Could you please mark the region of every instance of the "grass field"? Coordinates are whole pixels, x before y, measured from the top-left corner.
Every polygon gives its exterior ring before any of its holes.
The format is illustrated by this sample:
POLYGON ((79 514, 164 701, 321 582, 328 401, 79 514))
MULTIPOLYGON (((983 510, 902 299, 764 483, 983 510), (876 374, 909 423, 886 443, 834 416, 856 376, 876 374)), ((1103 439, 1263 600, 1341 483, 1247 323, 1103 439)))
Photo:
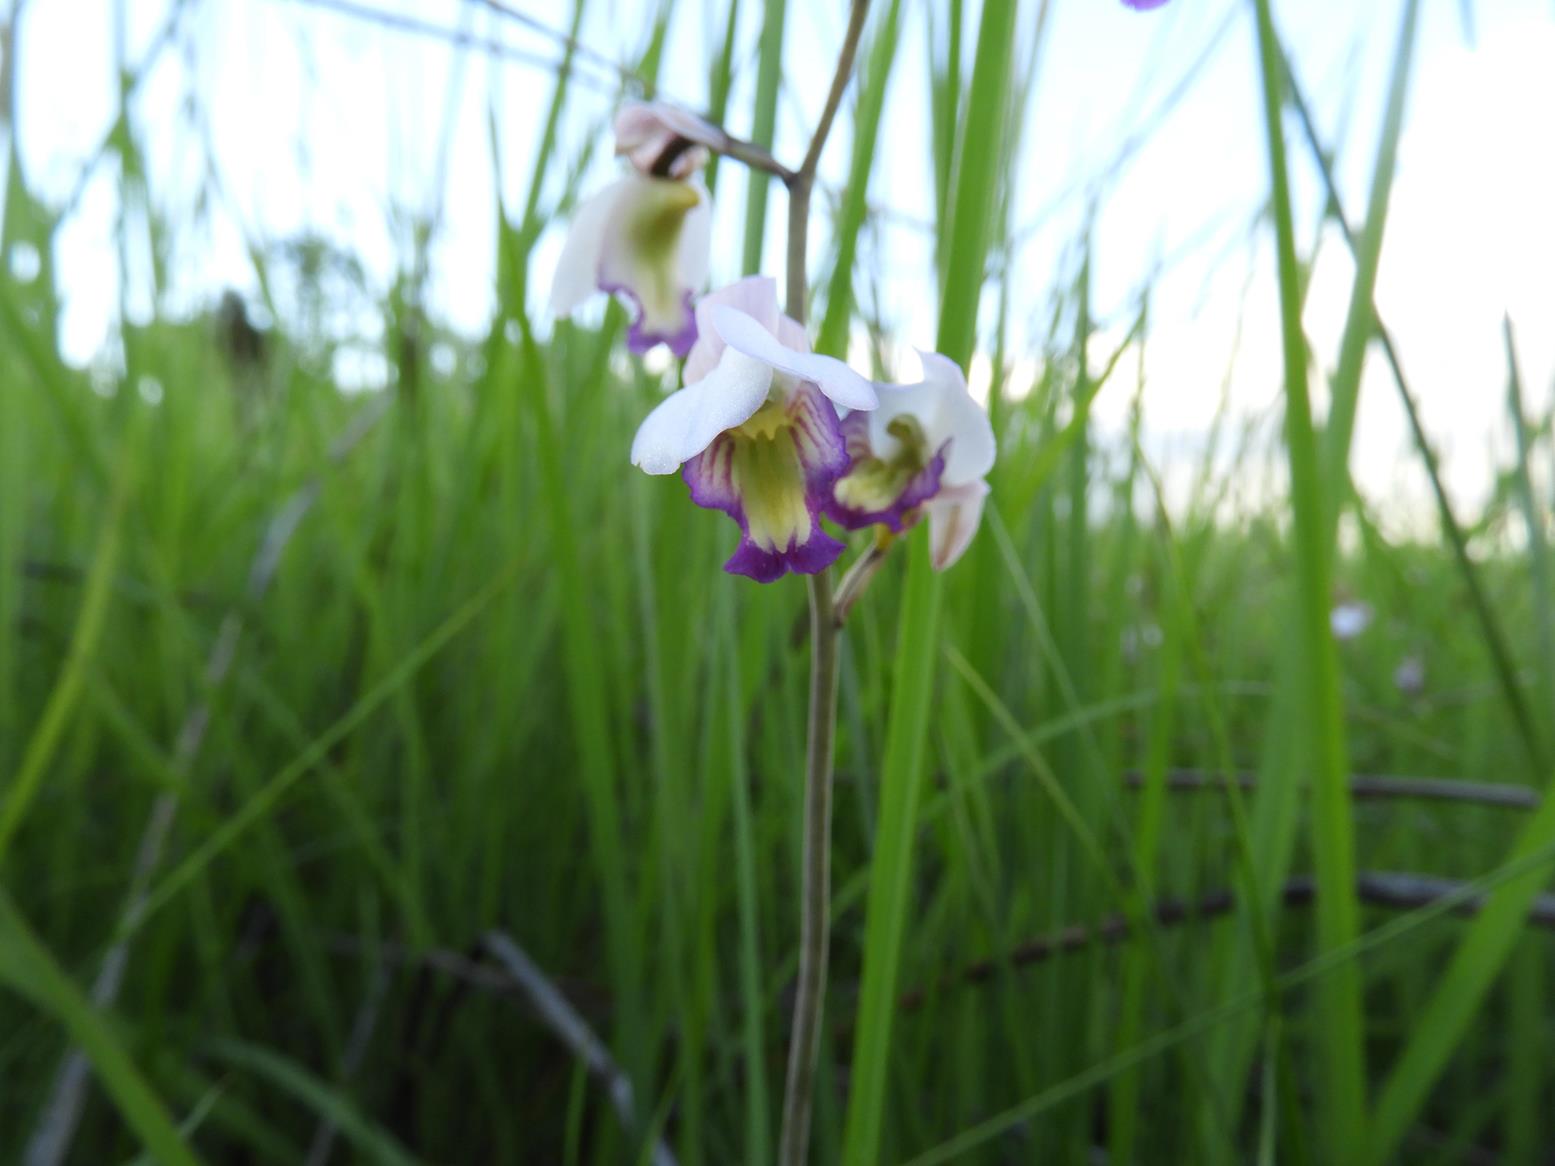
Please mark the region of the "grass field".
MULTIPOLYGON (((78 370, 58 353, 51 245, 59 221, 11 168, 0 252, 42 257, 0 274, 0 1161, 608 1163, 649 1160, 659 1144, 686 1166, 774 1161, 795 968, 808 648, 801 582, 759 586, 720 572, 734 528, 626 463, 633 430, 674 379, 624 354, 620 307, 599 326, 551 323, 535 249, 545 223, 574 205, 583 169, 546 133, 527 202, 502 206, 499 311, 484 336, 458 336, 426 316, 417 255, 381 303, 389 389, 348 395, 334 381, 337 339, 278 307, 258 340, 221 313, 156 313, 120 330, 121 361, 78 370), (598 1035, 634 1093, 633 1125, 510 977, 496 935, 515 942, 598 1035), (78 1114, 56 1107, 70 1049, 88 1071, 78 1114)), ((1405 2, 1385 121, 1357 135, 1374 175, 1369 205, 1343 206, 1355 259, 1350 312, 1338 351, 1310 347, 1301 316, 1310 258, 1291 207, 1290 173, 1322 180, 1266 0, 1237 18, 1258 63, 1269 150, 1246 161, 1268 186, 1284 334, 1283 415, 1249 426, 1223 415, 1169 507, 1143 442, 1103 440, 1088 420, 1099 393, 1156 411, 1139 352, 1152 340, 1146 302, 1120 348, 1093 321, 1084 261, 1055 281, 1051 328, 1039 352, 1009 351, 1011 156, 1024 106, 1013 26, 1035 7, 987 0, 955 11, 957 48, 932 66, 941 351, 993 359, 990 411, 1001 449, 982 531, 954 571, 931 575, 922 533, 897 543, 842 635, 837 733, 831 972, 813 1127, 816 1163, 1544 1162, 1555 1130, 1549 878, 1555 843, 1555 595, 1550 564, 1552 399, 1511 372, 1471 389, 1504 415, 1517 452, 1472 511, 1447 501, 1407 538, 1386 503, 1350 489, 1349 453, 1363 358, 1382 349, 1372 296, 1411 67, 1416 2, 1405 2), (1333 635, 1335 609, 1363 614, 1356 634, 1333 635)), ((817 201, 810 329, 824 351, 887 351, 858 255, 877 126, 900 40, 923 34, 923 4, 878 0, 832 151, 853 159, 842 199, 817 201)), ((770 136, 781 79, 781 0, 768 0, 753 123, 770 136)), ((147 206, 137 126, 124 122, 104 144, 127 207, 147 206)), ((783 222, 779 188, 750 201, 749 267, 783 222)), ((126 214, 122 245, 159 255, 177 224, 126 214)), ((711 66, 713 114, 728 97, 732 39, 711 66)), ((550 127, 572 99, 565 68, 555 80, 550 127)), ((1439 473, 1422 432, 1415 474, 1439 473)), ((266 294, 281 274, 255 253, 266 294)), ((1234 355, 1205 353, 1212 379, 1234 355)))

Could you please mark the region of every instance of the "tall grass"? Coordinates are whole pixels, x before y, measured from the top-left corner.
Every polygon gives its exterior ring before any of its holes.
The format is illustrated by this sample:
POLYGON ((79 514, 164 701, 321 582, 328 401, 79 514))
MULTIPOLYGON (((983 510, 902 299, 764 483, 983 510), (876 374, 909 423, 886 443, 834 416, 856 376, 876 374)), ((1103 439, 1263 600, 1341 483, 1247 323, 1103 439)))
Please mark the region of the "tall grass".
MULTIPOLYGON (((632 431, 672 376, 620 355, 621 309, 592 326, 549 319, 541 243, 598 173, 568 147, 593 47, 561 37, 534 158, 498 157, 529 180, 510 203, 497 194, 499 309, 480 336, 461 336, 424 317, 427 233, 381 301, 389 382, 379 394, 343 394, 330 370, 339 343, 275 301, 260 353, 237 347, 214 313, 119 323, 121 364, 81 371, 59 354, 52 248, 61 220, 10 165, 0 255, 34 249, 38 267, 0 263, 0 1081, 0 1160, 34 1147, 68 1049, 91 1070, 65 1161, 641 1161, 662 1143, 684 1164, 773 1160, 796 961, 806 677, 801 586, 758 587, 720 573, 733 528, 625 464, 632 431), (515 939, 599 1035, 632 1087, 631 1122, 483 953, 491 930, 515 939), (123 988, 95 1004, 88 987, 117 943, 127 952, 123 988), (234 615, 243 627, 225 672, 207 667, 234 615), (140 840, 169 805, 165 853, 147 856, 140 840), (270 554, 274 580, 256 597, 249 584, 270 554), (197 748, 178 738, 203 708, 197 748)), ((1506 379, 1480 388, 1505 408, 1514 459, 1480 511, 1452 503, 1400 362, 1395 370, 1423 475, 1437 487, 1439 534, 1404 539, 1348 473, 1363 367, 1393 344, 1374 297, 1422 13, 1403 0, 1384 102, 1362 215, 1328 205, 1356 259, 1341 344, 1323 352, 1302 323, 1310 266, 1292 183, 1332 187, 1334 164, 1268 0, 1244 13, 1268 151, 1245 162, 1272 194, 1259 245, 1276 258, 1285 364, 1280 428, 1219 417, 1186 501, 1169 497, 1144 432, 1165 409, 1146 374, 1155 314, 1148 294, 1120 320, 1096 320, 1090 263, 1108 238, 1090 227, 1042 300, 1012 256, 1023 199, 1015 166, 1047 4, 877 2, 862 47, 858 83, 826 158, 812 241, 817 346, 840 355, 881 337, 870 262, 891 197, 875 164, 893 103, 925 93, 939 350, 990 378, 1000 456, 983 530, 954 572, 933 574, 921 531, 897 542, 841 639, 830 989, 813 1117, 815 1162, 1147 1162, 1532 1160, 1549 1139, 1548 997, 1555 800, 1472 799, 1482 783, 1546 791, 1555 682, 1550 554, 1552 402, 1523 376, 1509 328, 1506 379), (1351 795, 1357 773, 1450 778, 1468 801, 1351 795), (1341 592, 1378 613, 1358 640, 1335 642, 1328 614, 1341 592), (1289 473, 1275 502, 1227 502, 1271 458, 1289 473), (1096 402, 1127 396, 1133 429, 1120 439, 1093 421, 1096 402), (1027 351, 1010 320, 1041 303, 1043 326, 1027 351), (1309 391, 1331 364, 1326 416, 1309 391), (1426 664, 1420 683, 1394 678, 1411 657, 1426 664)), ((650 87, 673 40, 706 15, 710 106, 765 142, 816 111, 793 87, 810 9, 659 4, 623 35, 632 87, 650 87)), ((121 246, 161 254, 185 225, 148 212, 143 125, 128 115, 103 148, 123 176, 121 246)), ((719 197, 747 211, 729 273, 774 253, 763 178, 743 189, 724 160, 719 197)), ((253 241, 259 287, 295 277, 282 257, 253 241)), ((574 35, 589 27, 581 0, 564 17, 574 35)))

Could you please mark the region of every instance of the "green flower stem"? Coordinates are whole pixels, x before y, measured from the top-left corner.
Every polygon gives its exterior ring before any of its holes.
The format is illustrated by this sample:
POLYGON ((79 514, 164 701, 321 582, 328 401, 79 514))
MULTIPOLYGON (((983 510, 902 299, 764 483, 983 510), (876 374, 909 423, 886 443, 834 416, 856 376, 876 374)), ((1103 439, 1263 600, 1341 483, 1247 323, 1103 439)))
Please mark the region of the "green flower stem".
POLYGON ((812 648, 804 804, 803 862, 798 980, 793 1015, 778 1163, 782 1166, 799 1166, 807 1160, 808 1137, 826 986, 829 950, 830 858, 833 752, 836 711, 838 632, 835 619, 830 571, 822 571, 810 577, 810 620, 812 648))
MULTIPOLYGON (((833 755, 836 714, 838 632, 830 571, 822 571, 810 577, 811 676, 805 782, 799 967, 790 1043, 778 1161, 781 1166, 799 1166, 807 1160, 811 1109, 821 1033, 829 951, 830 855, 833 755)), ((819 160, 851 72, 870 0, 855 0, 828 99, 802 165, 785 179, 789 197, 787 253, 787 312, 801 324, 805 321, 807 296, 806 253, 811 195, 819 160)))

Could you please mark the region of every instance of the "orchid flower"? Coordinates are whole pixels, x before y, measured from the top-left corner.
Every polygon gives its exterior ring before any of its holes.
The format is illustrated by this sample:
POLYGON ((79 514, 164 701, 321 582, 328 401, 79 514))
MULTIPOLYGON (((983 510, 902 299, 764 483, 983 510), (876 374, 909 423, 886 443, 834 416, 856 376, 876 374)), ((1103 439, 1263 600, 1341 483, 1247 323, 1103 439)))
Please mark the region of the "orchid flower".
POLYGON ((825 532, 819 520, 837 478, 847 470, 848 456, 834 403, 855 410, 874 409, 878 399, 871 383, 834 358, 811 353, 801 326, 779 312, 775 281, 755 275, 700 299, 696 306, 697 339, 684 368, 686 386, 665 399, 643 422, 632 444, 631 461, 649 474, 668 474, 680 468, 696 505, 725 512, 740 525, 743 538, 724 570, 769 583, 789 571, 812 575, 832 565, 845 545, 825 532))
POLYGON ((552 288, 552 307, 558 316, 567 316, 598 290, 616 294, 636 310, 627 343, 633 352, 643 353, 662 341, 678 356, 685 356, 697 336, 691 298, 706 280, 711 223, 710 198, 698 175, 720 138, 717 130, 691 113, 662 103, 623 106, 615 121, 616 152, 629 160, 632 171, 589 198, 578 210, 557 267, 552 288))
POLYGON ((995 461, 995 441, 987 415, 969 393, 959 366, 941 354, 921 353, 925 379, 913 385, 879 385, 880 407, 869 413, 850 413, 841 424, 852 465, 835 483, 826 515, 851 530, 879 523, 898 533, 926 514, 929 520, 932 562, 937 571, 949 567, 962 555, 977 530, 988 488, 984 479, 995 461))

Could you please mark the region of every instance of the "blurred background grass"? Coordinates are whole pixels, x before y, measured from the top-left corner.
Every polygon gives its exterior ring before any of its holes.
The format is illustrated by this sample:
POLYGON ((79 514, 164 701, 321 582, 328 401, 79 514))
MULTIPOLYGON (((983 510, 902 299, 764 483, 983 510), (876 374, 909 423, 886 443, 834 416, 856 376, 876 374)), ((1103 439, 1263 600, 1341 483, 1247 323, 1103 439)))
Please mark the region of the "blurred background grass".
MULTIPOLYGON (((624 462, 632 431, 675 374, 621 355, 622 314, 552 326, 539 247, 599 169, 567 148, 577 63, 618 49, 557 36, 525 186, 489 202, 497 227, 495 313, 474 335, 428 310, 437 214, 410 221, 392 282, 364 292, 360 261, 319 234, 249 245, 257 293, 140 311, 124 274, 107 355, 83 365, 62 351, 56 237, 71 210, 30 187, 13 131, 0 254, 0 983, 0 1159, 35 1155, 66 1048, 85 1049, 94 1075, 63 1160, 559 1162, 639 1161, 660 1138, 684 1164, 770 1161, 794 966, 805 663, 802 589, 723 576, 733 528, 624 462), (514 937, 599 1033, 632 1083, 642 1128, 625 1128, 586 1069, 542 1026, 481 944, 493 929, 514 937), (379 391, 342 392, 342 357, 363 345, 329 321, 368 304, 379 391)), ((816 1114, 816 1161, 1542 1161, 1551 1129, 1549 937, 1555 906, 1542 897, 1555 831, 1541 800, 1555 746, 1555 594, 1550 585, 1551 393, 1521 379, 1510 326, 1504 366, 1467 386, 1507 437, 1472 506, 1445 490, 1408 522, 1350 482, 1351 429, 1366 356, 1383 354, 1372 301, 1417 32, 1415 3, 1398 4, 1387 74, 1364 76, 1381 112, 1350 141, 1370 182, 1366 203, 1315 202, 1328 234, 1298 230, 1287 173, 1322 192, 1332 161, 1266 5, 1227 8, 1231 39, 1252 63, 1247 102, 1267 102, 1267 151, 1235 160, 1270 200, 1255 229, 1275 250, 1284 345, 1283 425, 1219 410, 1189 463, 1162 464, 1141 436, 1151 409, 1152 290, 1098 324, 1091 281, 1097 236, 1082 228, 1039 290, 1009 257, 1023 205, 1016 167, 1048 5, 876 3, 812 242, 819 344, 894 376, 904 335, 878 307, 876 140, 902 44, 929 33, 924 95, 939 347, 985 367, 1000 456, 984 527, 964 562, 937 584, 899 548, 847 625, 839 715, 834 964, 816 1114), (1316 248, 1353 252, 1338 346, 1319 347, 1302 323, 1316 248), (907 873, 898 894, 869 886, 871 862, 907 873), (1090 417, 1104 393, 1128 424, 1102 432, 1090 417)), ((708 106, 767 141, 795 78, 835 49, 784 38, 784 0, 709 9, 708 106)), ((170 131, 132 115, 138 76, 119 39, 121 111, 93 165, 113 175, 122 274, 148 255, 153 289, 177 282, 180 230, 148 180, 147 143, 170 131)), ((651 88, 679 23, 665 2, 627 40, 623 91, 651 88)), ((759 267, 781 220, 754 181, 743 204, 743 266, 759 267)), ((1229 378, 1238 338, 1201 354, 1205 379, 1229 378)), ((1422 421, 1413 475, 1440 478, 1422 421)), ((378 13, 370 35, 429 37, 378 13)), ((1365 390, 1409 397, 1404 371, 1365 390)))

